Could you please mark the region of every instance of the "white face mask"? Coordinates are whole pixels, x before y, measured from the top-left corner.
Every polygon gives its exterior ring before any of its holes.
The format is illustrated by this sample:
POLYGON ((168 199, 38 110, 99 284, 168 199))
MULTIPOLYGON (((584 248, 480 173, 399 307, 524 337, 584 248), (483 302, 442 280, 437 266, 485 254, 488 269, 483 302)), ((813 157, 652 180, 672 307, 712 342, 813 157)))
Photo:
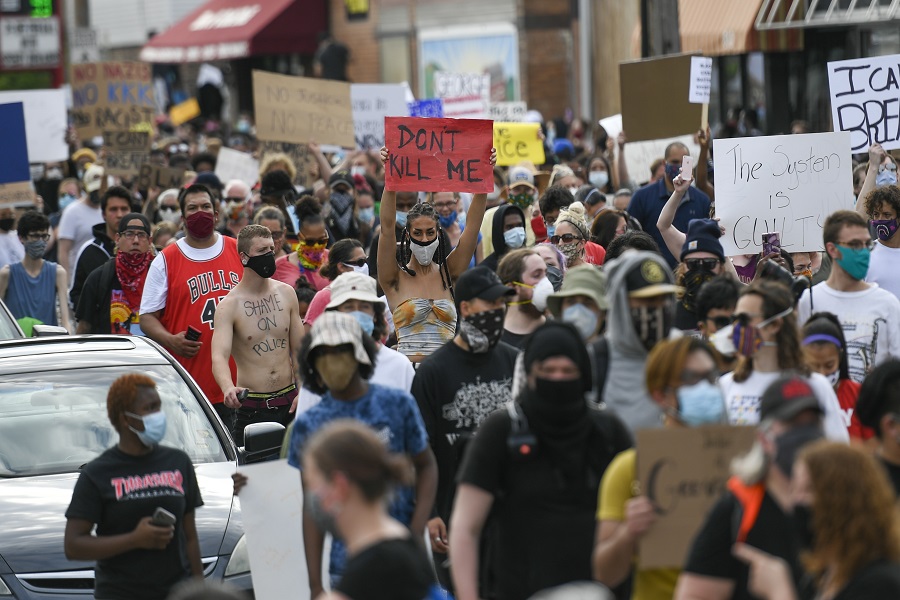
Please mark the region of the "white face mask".
POLYGON ((412 240, 410 245, 412 253, 419 264, 423 266, 427 266, 431 264, 439 242, 439 236, 434 241, 426 245, 420 245, 412 240))
POLYGON ((840 378, 840 369, 836 369, 834 372, 824 375, 829 382, 833 389, 838 385, 840 378))
POLYGON ((567 188, 570 193, 574 196, 576 195, 579 189, 579 187, 578 186, 575 186, 567 188))
POLYGON ((495 201, 500 198, 501 190, 495 182, 493 192, 487 194, 488 201, 495 201))
POLYGON ((357 176, 355 175, 365 176, 366 172, 366 168, 363 166, 352 166, 350 170, 351 177, 352 176, 357 176))
POLYGON ((605 171, 593 171, 589 173, 589 182, 594 186, 599 189, 601 189, 606 186, 609 181, 609 174, 605 171))
POLYGON ((368 263, 365 263, 361 266, 345 263, 341 263, 346 267, 351 268, 354 272, 363 274, 367 276, 369 275, 369 267, 368 263))
POLYGON ((180 210, 176 209, 160 208, 159 213, 161 220, 173 223, 177 223, 180 217, 180 210))
POLYGON ((532 299, 532 303, 535 308, 542 313, 546 310, 548 297, 554 292, 552 284, 546 276, 534 286, 532 299))

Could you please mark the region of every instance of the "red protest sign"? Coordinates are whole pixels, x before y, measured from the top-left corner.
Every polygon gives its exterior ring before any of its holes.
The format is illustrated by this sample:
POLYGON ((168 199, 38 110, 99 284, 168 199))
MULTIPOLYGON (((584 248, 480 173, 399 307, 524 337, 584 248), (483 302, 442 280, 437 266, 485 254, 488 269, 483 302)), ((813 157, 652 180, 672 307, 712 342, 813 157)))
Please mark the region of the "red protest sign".
POLYGON ((475 193, 487 193, 493 190, 493 171, 489 160, 493 141, 493 126, 491 120, 421 118, 409 117, 385 117, 385 144, 391 153, 386 168, 386 188, 395 191, 455 191, 475 193))

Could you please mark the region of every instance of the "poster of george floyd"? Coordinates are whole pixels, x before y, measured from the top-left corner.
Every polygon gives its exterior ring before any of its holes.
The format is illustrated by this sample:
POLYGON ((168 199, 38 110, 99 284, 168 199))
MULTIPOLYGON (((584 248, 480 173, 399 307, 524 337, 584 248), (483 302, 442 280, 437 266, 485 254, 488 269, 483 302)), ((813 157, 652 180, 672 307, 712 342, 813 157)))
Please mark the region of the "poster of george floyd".
POLYGON ((386 146, 390 149, 390 158, 385 166, 386 188, 395 191, 410 191, 433 190, 485 193, 493 191, 493 171, 489 161, 493 142, 493 122, 488 120, 468 119, 440 119, 405 117, 387 117, 385 121, 386 146))

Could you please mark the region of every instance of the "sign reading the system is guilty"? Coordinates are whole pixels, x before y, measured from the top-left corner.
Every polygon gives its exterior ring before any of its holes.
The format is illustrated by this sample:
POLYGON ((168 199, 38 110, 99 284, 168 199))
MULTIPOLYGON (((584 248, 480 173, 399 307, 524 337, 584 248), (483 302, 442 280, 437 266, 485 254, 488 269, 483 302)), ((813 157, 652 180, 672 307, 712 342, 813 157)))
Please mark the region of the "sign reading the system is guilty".
POLYGON ((455 191, 475 193, 485 193, 493 191, 493 170, 490 164, 490 157, 493 140, 493 121, 472 119, 442 119, 399 117, 386 117, 385 122, 385 144, 391 154, 386 168, 386 182, 389 189, 396 191, 455 191))

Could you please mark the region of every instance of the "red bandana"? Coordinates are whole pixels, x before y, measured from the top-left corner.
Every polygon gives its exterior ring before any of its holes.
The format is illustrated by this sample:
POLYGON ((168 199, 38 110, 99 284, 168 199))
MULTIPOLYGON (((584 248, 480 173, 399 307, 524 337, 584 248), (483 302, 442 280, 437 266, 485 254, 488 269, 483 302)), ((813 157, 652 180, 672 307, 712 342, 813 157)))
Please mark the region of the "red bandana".
POLYGON ((134 313, 139 311, 142 293, 148 270, 153 257, 151 252, 137 253, 117 252, 116 257, 116 274, 127 302, 134 313))

